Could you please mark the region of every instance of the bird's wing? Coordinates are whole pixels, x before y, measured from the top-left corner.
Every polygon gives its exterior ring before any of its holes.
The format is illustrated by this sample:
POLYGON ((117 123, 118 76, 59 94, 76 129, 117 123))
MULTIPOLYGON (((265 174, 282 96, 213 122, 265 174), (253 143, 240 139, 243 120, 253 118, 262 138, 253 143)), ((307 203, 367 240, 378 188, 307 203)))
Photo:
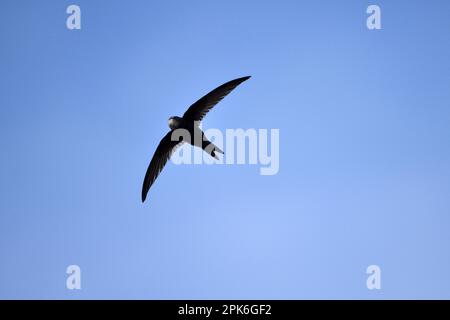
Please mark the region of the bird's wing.
POLYGON ((183 118, 189 122, 201 121, 206 114, 219 102, 235 88, 240 84, 250 78, 250 75, 245 77, 239 78, 228 82, 218 87, 207 94, 190 106, 188 110, 184 113, 183 118))
POLYGON ((172 141, 171 137, 174 130, 168 132, 160 142, 158 146, 148 167, 144 180, 142 190, 142 202, 144 202, 146 198, 148 192, 150 188, 162 170, 164 166, 172 154, 178 146, 182 144, 182 141, 172 141))

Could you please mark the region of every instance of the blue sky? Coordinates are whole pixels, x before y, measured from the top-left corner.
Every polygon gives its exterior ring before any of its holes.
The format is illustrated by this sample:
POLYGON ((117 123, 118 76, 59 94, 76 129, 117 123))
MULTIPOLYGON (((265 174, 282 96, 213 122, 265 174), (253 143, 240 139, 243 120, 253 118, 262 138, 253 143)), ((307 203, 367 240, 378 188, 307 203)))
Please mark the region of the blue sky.
POLYGON ((450 80, 449 1, 132 1, 76 1, 3 1, 0 12, 0 146, 0 298, 61 298, 188 299, 236 298, 287 299, 316 298, 450 298, 450 80), (167 131, 167 117, 182 114, 190 104, 221 83, 247 74, 253 76, 217 106, 204 120, 203 128, 276 128, 280 130, 280 170, 276 176, 261 176, 256 165, 176 165, 169 163, 150 191, 148 203, 142 204, 139 198, 145 169, 160 139, 167 131), (74 2, 82 8, 82 30, 66 29, 66 7, 74 2), (381 6, 382 30, 369 31, 366 27, 366 8, 370 3, 381 6), (66 268, 73 263, 81 267, 82 290, 66 290, 66 268), (367 290, 365 269, 373 263, 382 268, 381 290, 367 290))

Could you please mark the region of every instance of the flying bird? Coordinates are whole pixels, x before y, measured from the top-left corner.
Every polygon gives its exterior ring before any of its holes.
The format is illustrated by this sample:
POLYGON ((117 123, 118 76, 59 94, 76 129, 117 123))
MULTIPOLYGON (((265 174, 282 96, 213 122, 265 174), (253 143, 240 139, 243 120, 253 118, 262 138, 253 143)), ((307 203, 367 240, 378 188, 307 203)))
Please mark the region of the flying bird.
POLYGON ((177 147, 185 142, 201 148, 213 157, 218 159, 217 153, 223 154, 223 151, 221 150, 207 139, 203 132, 199 127, 199 123, 209 111, 227 95, 240 84, 250 78, 250 76, 245 76, 228 82, 211 91, 189 107, 182 117, 175 116, 168 118, 168 123, 170 130, 161 140, 150 162, 143 182, 142 193, 142 203, 146 199, 148 191, 157 178, 168 160, 177 147), (184 141, 182 137, 178 140, 173 141, 172 136, 173 132, 178 129, 185 129, 190 133, 191 141, 184 141), (194 136, 202 137, 201 141, 192 141, 194 136))

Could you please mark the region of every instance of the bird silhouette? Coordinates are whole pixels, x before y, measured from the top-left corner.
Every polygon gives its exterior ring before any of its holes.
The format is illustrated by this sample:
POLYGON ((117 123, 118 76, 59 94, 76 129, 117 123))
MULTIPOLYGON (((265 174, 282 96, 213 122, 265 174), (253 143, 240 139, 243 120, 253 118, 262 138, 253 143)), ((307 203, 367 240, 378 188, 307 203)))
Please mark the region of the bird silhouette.
POLYGON ((201 98, 189 107, 182 117, 173 116, 168 119, 168 123, 170 130, 161 140, 150 162, 143 182, 142 193, 142 202, 144 202, 150 188, 157 178, 172 154, 181 144, 186 143, 199 147, 218 160, 217 152, 223 154, 223 151, 221 150, 207 139, 203 132, 199 127, 199 123, 209 111, 227 95, 240 84, 250 78, 250 76, 246 76, 228 82, 216 88, 201 98), (173 138, 172 134, 178 129, 183 129, 190 133, 190 140, 184 139, 182 134, 178 140, 173 138), (194 137, 201 137, 201 139, 194 139, 194 137))

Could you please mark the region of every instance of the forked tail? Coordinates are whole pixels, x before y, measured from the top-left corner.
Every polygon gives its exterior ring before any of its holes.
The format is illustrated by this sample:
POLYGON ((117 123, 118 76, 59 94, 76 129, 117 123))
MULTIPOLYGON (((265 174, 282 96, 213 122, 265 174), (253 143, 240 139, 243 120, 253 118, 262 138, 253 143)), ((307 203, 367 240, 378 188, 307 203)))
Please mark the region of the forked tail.
POLYGON ((203 141, 202 148, 202 149, 216 159, 219 160, 219 158, 217 155, 217 153, 224 154, 224 152, 218 147, 209 141, 203 141))

